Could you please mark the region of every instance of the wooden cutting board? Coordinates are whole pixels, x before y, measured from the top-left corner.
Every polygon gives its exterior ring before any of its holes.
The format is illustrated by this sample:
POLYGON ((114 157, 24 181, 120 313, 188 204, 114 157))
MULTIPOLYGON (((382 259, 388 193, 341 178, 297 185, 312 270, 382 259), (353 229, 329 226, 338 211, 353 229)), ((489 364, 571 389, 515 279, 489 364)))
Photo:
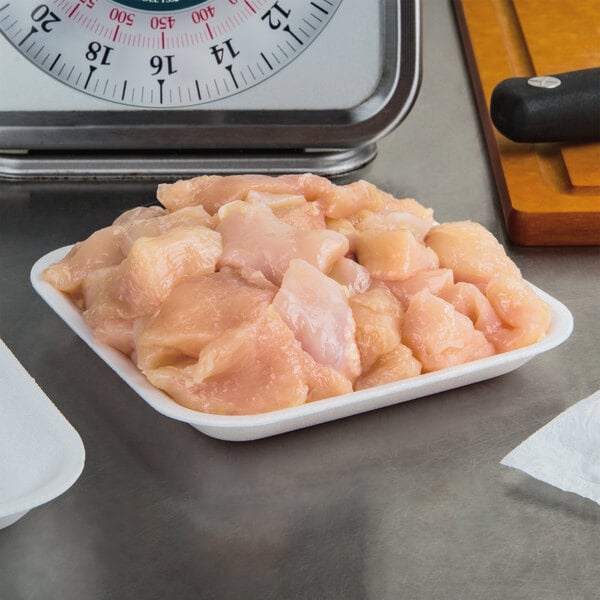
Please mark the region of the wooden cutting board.
POLYGON ((521 144, 510 141, 496 130, 491 122, 489 110, 491 94, 497 84, 506 78, 556 74, 567 71, 600 66, 600 0, 454 0, 455 11, 468 65, 509 236, 515 243, 523 245, 600 245, 600 143, 521 144))

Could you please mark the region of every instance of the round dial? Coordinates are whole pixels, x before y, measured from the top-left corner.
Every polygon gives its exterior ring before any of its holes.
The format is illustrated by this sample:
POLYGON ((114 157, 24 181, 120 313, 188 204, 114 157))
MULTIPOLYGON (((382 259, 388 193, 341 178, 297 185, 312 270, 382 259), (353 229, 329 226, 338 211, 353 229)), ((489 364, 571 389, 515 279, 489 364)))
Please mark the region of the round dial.
POLYGON ((174 108, 208 103, 235 94, 260 83, 286 66, 304 51, 329 22, 342 0, 4 0, 0 0, 0 30, 17 50, 51 76, 80 91, 109 101, 146 108, 174 108))

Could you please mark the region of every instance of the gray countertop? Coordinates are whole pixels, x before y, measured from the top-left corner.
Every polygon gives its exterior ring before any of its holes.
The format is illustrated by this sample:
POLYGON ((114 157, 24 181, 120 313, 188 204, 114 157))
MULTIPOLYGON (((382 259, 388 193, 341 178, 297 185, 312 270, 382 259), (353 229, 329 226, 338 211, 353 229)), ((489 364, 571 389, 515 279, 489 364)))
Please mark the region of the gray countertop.
POLYGON ((82 238, 113 220, 123 209, 154 201, 154 184, 0 184, 0 335, 82 437, 87 455, 84 472, 71 489, 0 532, 0 599, 62 599, 310 599, 483 598, 600 599, 600 508, 592 502, 544 484, 498 464, 505 454, 567 407, 600 388, 598 307, 600 295, 600 252, 598 248, 527 248, 510 245, 505 233, 450 4, 425 1, 424 6, 424 74, 420 97, 406 121, 380 144, 376 161, 343 180, 365 178, 397 195, 409 195, 434 208, 439 221, 469 219, 479 221, 501 239, 526 278, 567 305, 575 319, 574 333, 564 344, 506 375, 473 385, 353 417, 254 442, 230 443, 216 440, 158 414, 121 381, 35 294, 28 279, 32 262, 50 250, 82 238))

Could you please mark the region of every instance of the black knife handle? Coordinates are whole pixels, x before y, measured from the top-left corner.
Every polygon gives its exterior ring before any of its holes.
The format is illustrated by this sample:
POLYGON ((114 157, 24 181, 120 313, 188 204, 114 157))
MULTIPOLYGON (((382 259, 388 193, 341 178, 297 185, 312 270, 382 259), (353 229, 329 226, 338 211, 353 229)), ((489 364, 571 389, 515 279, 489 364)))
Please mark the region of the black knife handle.
POLYGON ((543 77, 510 78, 499 83, 493 91, 490 106, 491 119, 497 129, 505 136, 514 141, 534 143, 539 142, 580 141, 600 140, 600 68, 592 68, 543 77))

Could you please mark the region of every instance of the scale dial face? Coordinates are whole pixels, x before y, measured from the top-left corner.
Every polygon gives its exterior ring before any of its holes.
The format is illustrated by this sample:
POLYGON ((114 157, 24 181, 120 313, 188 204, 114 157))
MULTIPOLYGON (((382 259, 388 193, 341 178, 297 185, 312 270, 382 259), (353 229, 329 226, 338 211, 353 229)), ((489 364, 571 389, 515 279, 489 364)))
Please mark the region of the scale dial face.
POLYGON ((264 81, 285 67, 304 51, 328 23, 343 0, 11 0, 0 0, 0 30, 16 49, 45 72, 68 86, 98 98, 126 105, 154 109, 185 107, 209 103, 237 94, 264 81))

